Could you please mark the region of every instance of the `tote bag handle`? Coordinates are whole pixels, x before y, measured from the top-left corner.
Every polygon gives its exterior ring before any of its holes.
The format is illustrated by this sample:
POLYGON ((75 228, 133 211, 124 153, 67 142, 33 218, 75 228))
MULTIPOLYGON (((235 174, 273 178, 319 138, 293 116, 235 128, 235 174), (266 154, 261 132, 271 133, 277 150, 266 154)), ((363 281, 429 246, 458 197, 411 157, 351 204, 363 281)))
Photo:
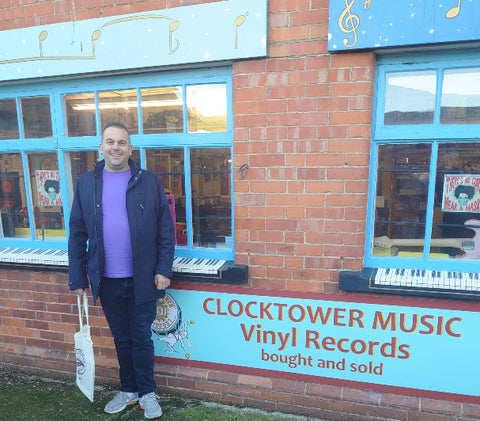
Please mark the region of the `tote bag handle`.
POLYGON ((86 325, 87 326, 89 326, 88 313, 88 300, 86 292, 84 292, 83 295, 83 307, 82 305, 81 298, 79 294, 77 295, 77 299, 79 318, 80 329, 82 332, 83 328, 83 315, 85 315, 86 325))

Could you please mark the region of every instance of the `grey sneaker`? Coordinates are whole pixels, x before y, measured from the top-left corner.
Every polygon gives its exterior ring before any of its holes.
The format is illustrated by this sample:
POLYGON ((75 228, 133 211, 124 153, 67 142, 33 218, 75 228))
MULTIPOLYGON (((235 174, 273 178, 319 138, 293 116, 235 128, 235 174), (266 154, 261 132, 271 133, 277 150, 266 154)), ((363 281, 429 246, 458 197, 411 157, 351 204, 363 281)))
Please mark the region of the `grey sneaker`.
POLYGON ((114 414, 122 411, 129 405, 133 405, 137 403, 139 399, 138 398, 138 393, 124 392, 120 391, 111 401, 107 403, 104 409, 105 413, 114 414))
POLYGON ((150 419, 159 418, 162 414, 162 410, 157 400, 157 397, 154 391, 143 396, 139 400, 140 408, 144 409, 144 414, 145 418, 150 419))

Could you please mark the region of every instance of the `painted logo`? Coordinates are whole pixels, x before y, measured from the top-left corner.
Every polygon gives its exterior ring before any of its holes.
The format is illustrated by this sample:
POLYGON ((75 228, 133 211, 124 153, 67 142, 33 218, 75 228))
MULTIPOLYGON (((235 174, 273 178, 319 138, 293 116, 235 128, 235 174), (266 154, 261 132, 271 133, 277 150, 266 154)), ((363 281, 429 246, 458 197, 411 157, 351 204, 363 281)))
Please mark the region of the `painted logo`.
POLYGON ((167 347, 166 353, 176 352, 175 348, 178 343, 185 354, 185 358, 191 358, 185 347, 186 344, 191 349, 193 349, 188 333, 188 326, 194 323, 194 321, 187 318, 182 324, 182 314, 181 309, 172 296, 167 293, 162 299, 157 300, 157 312, 156 317, 151 327, 152 332, 155 333, 158 340, 165 343, 167 347))

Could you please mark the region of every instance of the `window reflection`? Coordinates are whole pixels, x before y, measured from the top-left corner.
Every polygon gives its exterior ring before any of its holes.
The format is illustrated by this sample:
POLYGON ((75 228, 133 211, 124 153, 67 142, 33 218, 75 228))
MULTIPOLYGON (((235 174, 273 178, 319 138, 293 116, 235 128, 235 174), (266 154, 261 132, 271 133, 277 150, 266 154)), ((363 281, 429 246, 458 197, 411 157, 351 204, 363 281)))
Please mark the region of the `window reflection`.
POLYGON ((66 129, 67 136, 71 137, 86 136, 96 136, 96 130, 95 101, 94 93, 82 93, 78 94, 65 95, 63 98, 67 130, 66 129))
POLYGON ((226 84, 211 84, 209 85, 195 85, 187 86, 187 99, 188 125, 188 132, 224 132, 227 128, 227 105, 226 84))
POLYGON ((112 122, 120 122, 128 128, 131 134, 135 134, 138 133, 138 118, 137 114, 138 110, 137 91, 136 89, 130 89, 128 90, 120 90, 104 92, 99 93, 99 102, 101 125, 102 129, 108 124, 112 122))
POLYGON ((143 132, 146 134, 161 133, 178 133, 183 132, 183 91, 181 87, 158 87, 160 88, 141 89, 141 99, 143 126, 143 132))
POLYGON ((45 138, 52 137, 52 125, 50 103, 50 99, 47 95, 43 97, 39 97, 21 98, 20 101, 23 125, 24 135, 25 138, 45 138))
POLYGON ((445 70, 442 91, 440 123, 445 124, 480 124, 480 68, 475 69, 463 69, 445 70))
POLYGON ((4 237, 30 238, 30 225, 28 213, 23 172, 22 156, 18 153, 4 153, 0 155, 0 206, 1 216, 0 220, 1 236, 4 237))
POLYGON ((386 78, 384 121, 384 125, 425 124, 433 123, 435 103, 436 81, 436 71, 417 71, 415 72, 387 73, 386 78))
POLYGON ((197 148, 191 150, 191 169, 192 209, 193 239, 194 245, 198 247, 219 248, 231 247, 232 228, 231 223, 231 148, 197 148))
POLYGON ((184 157, 183 147, 176 149, 150 149, 146 150, 146 168, 157 175, 162 181, 163 186, 169 202, 171 211, 174 216, 174 220, 176 240, 176 245, 181 246, 187 245, 186 209, 185 196, 185 180, 184 157))
POLYGON ((35 238, 42 239, 65 239, 65 225, 63 211, 63 199, 60 184, 60 175, 58 167, 58 162, 56 153, 30 153, 28 156, 28 167, 31 180, 31 195, 34 209, 35 227, 35 238))
POLYGON ((431 144, 409 144, 391 145, 380 145, 378 151, 378 166, 376 200, 375 217, 374 245, 373 254, 383 254, 416 257, 421 257, 424 243, 430 158, 431 144))
POLYGON ((4 100, 0 100, 0 139, 18 139, 19 137, 18 121, 17 114, 16 103, 15 99, 6 99, 4 100))

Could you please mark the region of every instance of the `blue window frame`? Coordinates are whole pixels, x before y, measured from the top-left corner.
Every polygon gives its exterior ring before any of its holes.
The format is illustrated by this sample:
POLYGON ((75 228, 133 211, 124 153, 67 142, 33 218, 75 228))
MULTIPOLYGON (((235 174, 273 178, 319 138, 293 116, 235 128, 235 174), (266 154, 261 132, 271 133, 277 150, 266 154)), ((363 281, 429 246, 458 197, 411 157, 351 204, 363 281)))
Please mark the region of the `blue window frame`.
POLYGON ((366 241, 365 267, 402 268, 480 272, 480 236, 475 236, 480 226, 480 57, 470 51, 379 56, 376 71, 375 101, 366 241))
POLYGON ((215 67, 192 71, 155 72, 132 75, 120 75, 5 85, 0 93, 0 247, 67 249, 69 215, 75 184, 80 174, 91 169, 99 158, 98 147, 102 128, 110 121, 122 121, 130 130, 134 151, 133 158, 143 167, 155 173, 161 178, 169 198, 176 227, 176 256, 214 257, 220 259, 233 259, 232 130, 232 92, 231 69, 227 67, 215 67))

